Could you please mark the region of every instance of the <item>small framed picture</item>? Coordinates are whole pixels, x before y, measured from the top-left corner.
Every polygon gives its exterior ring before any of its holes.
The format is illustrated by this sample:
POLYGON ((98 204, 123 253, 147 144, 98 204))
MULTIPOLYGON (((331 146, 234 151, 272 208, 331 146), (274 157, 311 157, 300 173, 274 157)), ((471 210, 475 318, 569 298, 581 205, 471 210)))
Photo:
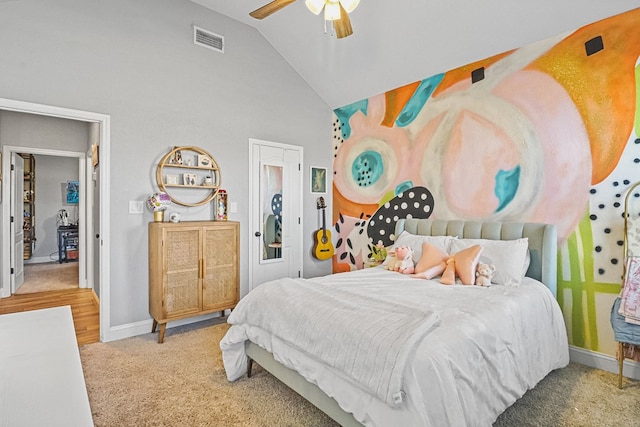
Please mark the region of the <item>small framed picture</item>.
POLYGON ((182 165, 183 163, 182 154, 180 150, 177 150, 169 157, 168 162, 169 164, 176 165, 182 165))
POLYGON ((212 163, 212 160, 208 156, 199 154, 197 157, 198 164, 196 164, 200 167, 211 167, 212 163))
POLYGON ((172 174, 168 174, 165 176, 166 184, 171 185, 177 185, 178 183, 178 175, 172 174))
POLYGON ((192 173, 184 173, 183 176, 183 185, 191 186, 195 186, 196 184, 197 175, 192 173))
POLYGON ((327 191, 327 168, 319 167, 314 167, 312 166, 310 170, 310 178, 311 194, 325 194, 327 191))

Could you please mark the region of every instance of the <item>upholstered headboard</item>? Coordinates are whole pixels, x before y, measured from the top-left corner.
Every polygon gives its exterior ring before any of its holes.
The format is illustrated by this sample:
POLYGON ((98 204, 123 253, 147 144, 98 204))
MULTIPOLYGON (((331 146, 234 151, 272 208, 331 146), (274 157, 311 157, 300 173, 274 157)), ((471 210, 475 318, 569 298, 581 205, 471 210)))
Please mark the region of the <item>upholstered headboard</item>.
POLYGON ((521 238, 528 238, 530 254, 530 263, 526 276, 536 279, 545 284, 556 296, 557 288, 557 233, 556 226, 551 224, 504 222, 491 222, 452 220, 406 219, 399 219, 396 225, 395 235, 397 236, 404 230, 416 235, 447 236, 456 236, 460 238, 478 238, 494 240, 513 240, 521 238))

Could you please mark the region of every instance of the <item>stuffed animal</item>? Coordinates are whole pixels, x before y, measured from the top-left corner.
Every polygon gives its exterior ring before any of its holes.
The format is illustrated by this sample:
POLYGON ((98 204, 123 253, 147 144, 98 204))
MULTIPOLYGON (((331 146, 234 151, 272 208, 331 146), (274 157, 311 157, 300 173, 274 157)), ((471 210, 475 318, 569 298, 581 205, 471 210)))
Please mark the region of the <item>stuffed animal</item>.
POLYGON ((413 249, 407 246, 400 246, 395 248, 395 252, 396 260, 395 265, 393 270, 405 274, 410 274, 414 273, 414 267, 413 256, 414 252, 413 249))
POLYGON ((383 265, 386 270, 394 271, 397 259, 395 252, 391 251, 387 253, 387 257, 383 265))
POLYGON ((491 264, 487 264, 479 262, 476 269, 476 276, 475 285, 480 286, 484 286, 488 287, 491 286, 491 280, 494 274, 496 269, 495 265, 491 264))

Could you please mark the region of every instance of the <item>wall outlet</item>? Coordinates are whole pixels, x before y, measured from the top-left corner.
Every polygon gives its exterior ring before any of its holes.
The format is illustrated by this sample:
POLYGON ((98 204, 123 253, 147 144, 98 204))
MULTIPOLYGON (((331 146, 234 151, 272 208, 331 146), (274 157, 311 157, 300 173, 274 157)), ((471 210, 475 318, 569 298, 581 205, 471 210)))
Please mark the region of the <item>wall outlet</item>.
POLYGON ((132 214, 142 214, 143 212, 143 201, 129 201, 129 213, 132 214))

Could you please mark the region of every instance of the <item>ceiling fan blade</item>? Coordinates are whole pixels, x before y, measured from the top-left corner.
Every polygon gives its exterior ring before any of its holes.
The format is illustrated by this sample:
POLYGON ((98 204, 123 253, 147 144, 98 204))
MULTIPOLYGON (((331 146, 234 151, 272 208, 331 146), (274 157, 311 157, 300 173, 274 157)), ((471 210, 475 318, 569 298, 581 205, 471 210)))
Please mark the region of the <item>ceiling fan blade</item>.
POLYGON ((354 33, 353 32, 349 16, 348 14, 342 6, 339 2, 341 15, 340 19, 333 21, 334 27, 336 33, 336 37, 339 39, 344 38, 354 33))
POLYGON ((296 0, 274 0, 269 3, 251 12, 250 16, 257 19, 262 19, 267 17, 283 8, 288 5, 294 2, 296 0))

